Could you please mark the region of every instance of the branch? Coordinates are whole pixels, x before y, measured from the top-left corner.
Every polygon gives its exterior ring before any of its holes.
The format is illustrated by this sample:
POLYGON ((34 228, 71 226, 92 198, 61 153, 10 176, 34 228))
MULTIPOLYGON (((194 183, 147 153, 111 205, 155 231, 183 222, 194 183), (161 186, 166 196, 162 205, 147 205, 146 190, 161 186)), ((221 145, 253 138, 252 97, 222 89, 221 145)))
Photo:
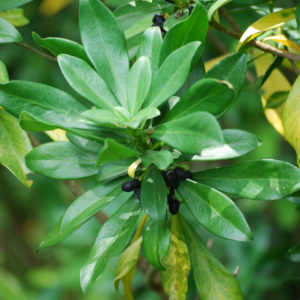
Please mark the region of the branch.
MULTIPOLYGON (((253 40, 248 43, 256 48, 268 53, 279 56, 295 61, 300 62, 300 55, 295 54, 288 51, 285 51, 272 46, 263 42, 255 40, 253 40)), ((233 37, 235 39, 240 40, 242 34, 238 32, 232 30, 214 21, 210 21, 210 25, 217 30, 224 33, 229 36, 233 37)))
POLYGON ((18 42, 15 42, 15 44, 31 51, 34 53, 39 55, 50 60, 57 62, 57 59, 54 57, 50 55, 48 55, 32 47, 27 44, 18 42))

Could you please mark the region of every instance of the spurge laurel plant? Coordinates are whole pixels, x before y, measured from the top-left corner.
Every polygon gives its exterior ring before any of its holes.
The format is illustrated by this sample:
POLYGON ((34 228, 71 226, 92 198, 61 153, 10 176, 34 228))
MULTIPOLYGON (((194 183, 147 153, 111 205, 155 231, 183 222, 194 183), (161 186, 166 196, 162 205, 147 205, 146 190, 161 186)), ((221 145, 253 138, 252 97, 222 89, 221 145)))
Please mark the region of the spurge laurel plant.
POLYGON ((56 244, 74 232, 97 212, 113 202, 119 207, 102 226, 80 275, 82 290, 87 291, 104 270, 110 258, 121 254, 117 268, 115 284, 118 289, 120 279, 127 284, 131 281, 140 253, 160 272, 163 285, 171 299, 184 299, 188 289, 187 280, 192 266, 195 283, 201 299, 242 299, 241 291, 236 280, 210 252, 202 242, 197 226, 201 226, 219 237, 239 241, 252 240, 252 234, 244 216, 230 197, 264 200, 280 199, 300 189, 300 170, 285 162, 265 159, 245 162, 218 168, 206 169, 200 166, 197 172, 191 172, 190 168, 193 162, 224 160, 240 156, 261 145, 259 139, 251 133, 234 129, 221 129, 217 120, 232 104, 243 85, 247 64, 247 54, 242 51, 224 59, 191 85, 185 82, 199 60, 202 50, 208 23, 205 8, 197 1, 190 16, 170 29, 162 40, 160 28, 154 26, 146 30, 135 56, 129 60, 125 36, 113 14, 99 0, 80 0, 79 23, 83 46, 63 39, 50 38, 43 40, 34 34, 35 40, 53 49, 64 45, 64 53, 58 52, 58 64, 65 78, 72 88, 89 102, 78 101, 64 91, 38 83, 22 81, 12 81, 0 86, 0 104, 9 112, 18 117, 23 128, 32 131, 43 131, 61 128, 67 132, 67 141, 46 143, 35 148, 26 157, 27 166, 33 171, 57 179, 77 179, 93 176, 94 186, 71 204, 56 226, 42 241, 40 248, 56 244), (199 35, 184 37, 174 34, 195 21, 205 23, 199 35))

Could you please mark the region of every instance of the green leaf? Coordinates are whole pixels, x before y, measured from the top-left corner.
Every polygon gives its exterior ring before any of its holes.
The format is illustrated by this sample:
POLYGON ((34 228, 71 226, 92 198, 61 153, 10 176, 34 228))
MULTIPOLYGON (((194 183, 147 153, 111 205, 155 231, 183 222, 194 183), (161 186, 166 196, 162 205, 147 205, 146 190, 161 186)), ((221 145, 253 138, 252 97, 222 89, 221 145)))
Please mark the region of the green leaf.
POLYGON ((62 128, 74 128, 89 129, 95 127, 85 123, 80 113, 88 109, 64 91, 43 84, 23 81, 11 81, 4 85, 0 85, 0 104, 8 111, 12 114, 18 117, 24 110, 31 115, 30 116, 40 122, 50 126, 54 126, 62 128))
POLYGON ((192 266, 195 281, 198 292, 201 296, 201 300, 216 300, 214 299, 223 300, 244 300, 238 282, 225 268, 212 254, 207 248, 195 231, 189 226, 183 218, 180 219, 183 228, 185 237, 192 266))
POLYGON ((44 144, 33 149, 26 157, 26 164, 31 170, 51 178, 64 179, 73 179, 82 178, 97 174, 98 170, 96 165, 97 159, 97 154, 85 151, 68 142, 53 142, 44 144))
POLYGON ((111 138, 106 138, 108 139, 105 139, 104 145, 100 153, 99 154, 98 161, 98 165, 99 165, 105 162, 111 161, 115 161, 125 159, 131 157, 135 157, 139 155, 139 152, 119 143, 111 138))
POLYGON ((176 119, 194 112, 201 111, 205 111, 210 113, 218 117, 226 111, 231 104, 234 97, 233 91, 229 88, 227 84, 218 80, 214 79, 202 79, 196 83, 184 94, 180 100, 171 110, 166 117, 165 121, 166 120, 176 119))
POLYGON ((97 71, 109 86, 123 106, 127 106, 126 93, 126 83, 129 69, 129 65, 126 42, 125 36, 115 18, 109 9, 101 2, 97 0, 80 0, 79 21, 81 36, 84 47, 89 57, 97 71), (102 52, 98 52, 100 48, 102 52))
POLYGON ((251 133, 245 131, 234 129, 227 129, 222 131, 225 140, 224 144, 219 146, 202 149, 198 155, 193 156, 192 160, 199 161, 210 161, 217 160, 230 159, 242 156, 256 148, 262 144, 258 137, 251 133))
POLYGON ((8 82, 9 80, 9 76, 5 65, 0 59, 0 84, 4 84, 8 82))
POLYGON ((247 67, 247 53, 243 51, 237 52, 237 53, 227 57, 222 60, 216 64, 206 73, 205 78, 213 78, 228 82, 233 86, 236 97, 242 89, 244 83, 247 67))
POLYGON ((210 147, 215 147, 224 144, 222 132, 218 123, 214 117, 210 114, 205 112, 195 112, 195 113, 187 115, 181 118, 164 123, 155 127, 153 132, 151 135, 153 138, 158 139, 182 152, 193 154, 200 153, 201 150, 210 147))
POLYGON ((128 108, 132 115, 138 112, 142 106, 147 95, 151 84, 151 69, 149 59, 145 56, 141 56, 134 64, 130 70, 128 78, 127 86, 127 90, 128 108))
POLYGON ((113 179, 122 175, 126 174, 129 167, 135 160, 135 158, 128 158, 126 159, 106 162, 102 164, 99 168, 99 170, 97 180, 100 182, 113 179))
POLYGON ((105 109, 101 109, 93 108, 92 109, 85 111, 82 115, 93 123, 98 124, 105 126, 105 124, 123 124, 123 118, 118 115, 113 111, 105 109))
POLYGON ((286 162, 269 159, 263 159, 244 162, 225 167, 210 169, 200 172, 194 174, 194 179, 202 183, 206 184, 223 192, 235 195, 246 199, 267 200, 274 200, 283 198, 300 189, 300 170, 294 166, 286 162))
POLYGON ((141 187, 141 204, 143 209, 153 220, 158 221, 163 221, 166 216, 167 200, 167 188, 163 177, 160 171, 154 166, 150 166, 147 170, 143 179, 141 187))
POLYGON ((181 183, 178 189, 178 192, 183 200, 188 210, 195 218, 195 219, 207 229, 218 236, 228 239, 240 241, 247 241, 252 239, 251 231, 243 215, 239 209, 229 197, 210 187, 193 181, 188 180, 181 183))
POLYGON ((159 66, 160 53, 162 45, 162 38, 160 29, 157 27, 151 27, 146 30, 143 35, 137 55, 137 57, 147 56, 149 59, 151 66, 152 74, 153 74, 158 70, 159 66))
POLYGON ((188 279, 190 268, 190 261, 187 246, 186 246, 181 226, 178 219, 178 215, 171 217, 171 238, 170 245, 168 253, 163 260, 163 265, 166 266, 166 271, 160 272, 161 276, 162 284, 165 290, 168 295, 170 300, 180 300, 186 299, 186 294, 188 290, 188 279))
POLYGON ((176 50, 169 55, 155 74, 151 87, 150 94, 145 103, 145 107, 146 106, 158 107, 168 100, 171 96, 179 90, 184 83, 189 73, 192 60, 200 44, 199 42, 192 42, 176 50))
POLYGON ((196 4, 189 18, 175 25, 168 30, 163 42, 160 57, 160 64, 162 64, 167 57, 173 52, 177 49, 191 42, 200 41, 201 45, 197 53, 198 58, 204 48, 204 44, 208 28, 208 22, 206 10, 204 6, 200 2, 196 2, 196 4))
POLYGON ((56 244, 70 235, 79 228, 86 222, 94 215, 99 211, 116 199, 116 200, 122 197, 130 197, 131 194, 122 192, 121 188, 121 184, 125 182, 124 178, 100 184, 99 184, 94 188, 86 192, 74 201, 67 209, 57 225, 54 228, 54 229, 45 236, 39 246, 39 248, 44 248, 56 244))
POLYGON ((20 34, 15 28, 15 27, 8 22, 8 21, 1 17, 0 18, 0 44, 18 42, 22 40, 22 36, 20 34))
POLYGON ((107 85, 104 81, 90 65, 83 60, 66 54, 62 54, 58 56, 58 62, 62 72, 64 76, 70 85, 74 90, 97 106, 97 107, 106 109, 113 110, 114 106, 119 106, 118 100, 114 96, 107 85))
POLYGON ((69 132, 68 131, 66 135, 68 140, 74 145, 82 149, 83 150, 95 153, 99 153, 99 152, 103 146, 103 143, 102 143, 98 141, 92 141, 90 140, 74 134, 73 134, 69 132))
POLYGON ((300 32, 300 2, 298 2, 296 6, 295 16, 296 18, 298 32, 300 32))
POLYGON ((123 122, 123 124, 133 128, 137 128, 143 121, 154 118, 160 115, 160 111, 156 108, 152 107, 148 107, 146 108, 141 110, 131 118, 131 120, 127 122, 123 122))
POLYGON ((39 46, 46 49, 52 53, 53 55, 57 56, 60 54, 66 54, 74 56, 82 59, 89 63, 90 63, 89 59, 86 54, 84 50, 83 46, 73 41, 67 39, 55 37, 41 38, 37 33, 33 32, 32 33, 32 37, 35 43, 39 46))
POLYGON ((16 27, 21 26, 27 25, 29 22, 29 21, 24 15, 23 9, 19 8, 15 8, 15 9, 8 10, 1 12, 0 13, 0 17, 4 18, 5 19, 11 24, 16 27))
POLYGON ((145 168, 146 166, 146 168, 152 164, 156 165, 157 168, 161 170, 166 170, 168 167, 173 161, 173 156, 171 152, 167 150, 154 151, 152 150, 147 150, 142 158, 142 163, 145 168))
POLYGON ((6 10, 17 7, 32 1, 33 0, 1 0, 0 5, 0 11, 5 10, 6 10))
POLYGON ((228 3, 232 1, 233 0, 217 0, 217 1, 213 3, 213 5, 209 8, 208 13, 208 17, 209 21, 211 21, 215 12, 220 8, 228 3))
POLYGON ((170 244, 170 240, 168 227, 167 218, 161 222, 159 222, 152 220, 147 224, 145 229, 143 233, 143 244, 144 254, 148 262, 153 265, 156 269, 161 270, 166 270, 162 263, 162 259, 167 255, 169 248, 170 244))
POLYGON ((286 255, 287 258, 294 262, 300 262, 300 244, 297 244, 297 245, 290 249, 288 251, 286 255))
POLYGON ((80 276, 81 286, 83 291, 86 292, 98 277, 102 274, 109 259, 119 254, 127 245, 130 240, 140 213, 140 203, 132 197, 128 201, 123 204, 120 208, 102 227, 92 248, 87 262, 81 270, 80 276))
POLYGON ((289 94, 289 91, 277 91, 279 92, 274 92, 267 100, 265 109, 266 108, 277 108, 283 104, 287 99, 289 94))
POLYGON ((26 175, 29 171, 25 164, 25 156, 32 148, 30 141, 26 133, 21 128, 18 122, 18 120, 2 109, 0 107, 0 163, 9 169, 17 178, 21 182, 28 187, 32 184, 32 181, 26 179, 26 175))

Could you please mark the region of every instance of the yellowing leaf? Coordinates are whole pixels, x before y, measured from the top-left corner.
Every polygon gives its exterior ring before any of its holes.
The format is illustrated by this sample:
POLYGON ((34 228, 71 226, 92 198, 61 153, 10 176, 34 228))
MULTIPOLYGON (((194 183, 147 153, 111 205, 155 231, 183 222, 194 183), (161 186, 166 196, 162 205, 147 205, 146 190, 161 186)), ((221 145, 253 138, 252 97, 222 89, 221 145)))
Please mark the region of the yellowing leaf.
POLYGON ((52 139, 52 140, 56 142, 61 141, 68 141, 67 137, 66 136, 66 132, 64 130, 60 129, 55 129, 53 130, 49 130, 44 132, 52 139))
POLYGON ((52 17, 63 9, 74 0, 43 0, 39 8, 40 11, 42 15, 43 15, 46 17, 52 17))
MULTIPOLYGON (((269 77, 264 84, 262 88, 261 101, 262 99, 262 105, 264 109, 264 113, 268 121, 276 130, 278 132, 283 135, 282 113, 285 103, 281 104, 278 108, 266 108, 267 104, 267 99, 276 92, 281 91, 289 91, 291 87, 290 83, 288 81, 282 73, 276 68, 269 77)), ((255 60, 255 64, 256 70, 258 77, 263 76, 266 72, 272 63, 273 59, 272 55, 267 55, 261 56, 255 60)), ((262 53, 259 51, 255 51, 255 55, 258 56, 262 53)))
POLYGON ((16 9, 12 9, 0 12, 0 17, 4 18, 5 19, 12 24, 12 25, 17 27, 27 25, 29 22, 29 20, 25 17, 23 13, 23 9, 19 8, 14 8, 16 9))
POLYGON ((182 231, 179 223, 178 216, 172 216, 171 221, 171 241, 169 250, 168 254, 164 257, 163 261, 163 265, 166 266, 166 271, 161 271, 161 278, 164 289, 169 296, 169 300, 185 300, 188 287, 188 276, 190 269, 190 262, 187 247, 185 243, 182 231))
POLYGON ((267 37, 262 41, 266 41, 271 40, 282 44, 290 48, 291 48, 300 53, 300 46, 296 43, 290 40, 284 35, 280 34, 281 35, 276 35, 267 37))
POLYGON ((297 163, 300 168, 300 117, 299 119, 300 113, 300 77, 298 77, 293 86, 286 101, 283 113, 283 117, 284 135, 286 139, 294 148, 297 154, 297 163))
POLYGON ((0 84, 4 84, 8 82, 9 80, 9 78, 7 70, 5 65, 0 59, 0 84))
POLYGON ((276 28, 281 26, 287 22, 295 18, 295 9, 297 8, 291 8, 287 9, 283 9, 283 10, 272 13, 261 18, 255 22, 250 26, 247 29, 243 34, 237 47, 237 50, 242 47, 242 46, 255 38, 264 32, 271 29, 276 28))

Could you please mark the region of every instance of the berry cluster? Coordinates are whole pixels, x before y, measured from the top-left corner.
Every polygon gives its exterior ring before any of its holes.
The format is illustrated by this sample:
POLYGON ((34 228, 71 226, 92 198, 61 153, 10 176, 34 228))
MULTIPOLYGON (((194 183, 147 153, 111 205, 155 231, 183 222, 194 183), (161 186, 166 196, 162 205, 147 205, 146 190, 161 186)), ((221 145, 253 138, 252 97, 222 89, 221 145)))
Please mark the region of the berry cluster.
MULTIPOLYGON (((179 167, 177 167, 173 170, 171 170, 162 172, 162 174, 167 185, 169 189, 168 200, 169 210, 171 214, 176 215, 179 211, 180 206, 180 202, 175 197, 175 189, 177 189, 179 185, 180 181, 187 179, 192 179, 192 174, 190 171, 186 171, 179 167)), ((140 200, 140 195, 141 185, 139 180, 137 179, 132 179, 122 185, 122 190, 126 192, 129 192, 134 191, 134 193, 137 199, 140 200)))
POLYGON ((166 32, 163 27, 165 20, 165 18, 163 14, 155 14, 155 15, 152 20, 153 21, 153 25, 151 26, 158 26, 160 29, 163 36, 166 32))

